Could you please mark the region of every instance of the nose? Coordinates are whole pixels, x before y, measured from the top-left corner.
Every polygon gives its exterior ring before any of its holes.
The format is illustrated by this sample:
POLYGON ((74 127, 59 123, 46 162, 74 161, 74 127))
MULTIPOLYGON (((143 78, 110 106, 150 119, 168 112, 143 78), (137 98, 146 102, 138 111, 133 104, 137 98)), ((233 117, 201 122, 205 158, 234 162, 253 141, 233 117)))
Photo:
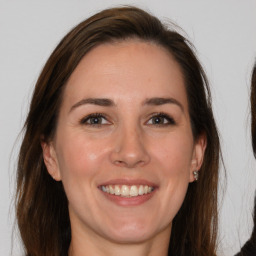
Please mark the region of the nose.
POLYGON ((118 166, 129 168, 141 167, 144 166, 149 163, 150 159, 150 157, 146 149, 145 141, 143 141, 143 135, 137 130, 139 129, 122 129, 116 134, 114 146, 110 156, 111 160, 112 163, 118 166))

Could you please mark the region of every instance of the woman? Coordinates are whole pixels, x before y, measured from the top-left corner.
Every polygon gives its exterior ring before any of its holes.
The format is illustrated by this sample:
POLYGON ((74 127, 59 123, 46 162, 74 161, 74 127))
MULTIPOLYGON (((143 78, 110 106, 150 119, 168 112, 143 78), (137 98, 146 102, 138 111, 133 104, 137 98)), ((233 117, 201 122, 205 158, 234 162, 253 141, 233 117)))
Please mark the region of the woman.
MULTIPOLYGON (((256 157, 256 66, 255 64, 253 70, 252 74, 251 91, 251 123, 252 144, 254 156, 256 157)), ((252 256, 256 255, 256 198, 255 196, 254 205, 254 215, 253 219, 254 221, 254 226, 251 237, 250 238, 245 244, 241 250, 236 256, 252 256)))
POLYGON ((27 255, 201 255, 216 255, 217 215, 217 193, 219 154, 219 139, 212 112, 210 94, 206 77, 187 40, 175 31, 169 29, 153 16, 135 7, 126 7, 105 10, 89 18, 70 31, 59 44, 48 60, 37 82, 24 129, 25 133, 19 156, 17 190, 17 213, 18 223, 25 250, 27 255))

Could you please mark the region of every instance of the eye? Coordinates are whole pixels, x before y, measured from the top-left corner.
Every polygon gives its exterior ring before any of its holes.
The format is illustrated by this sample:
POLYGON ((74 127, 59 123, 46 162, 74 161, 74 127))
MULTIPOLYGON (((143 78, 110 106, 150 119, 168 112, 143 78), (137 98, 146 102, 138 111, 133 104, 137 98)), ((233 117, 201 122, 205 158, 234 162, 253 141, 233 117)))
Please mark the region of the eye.
POLYGON ((81 119, 80 122, 81 124, 86 125, 97 126, 110 124, 110 123, 103 114, 97 113, 93 113, 95 114, 91 114, 81 119))
POLYGON ((158 114, 153 114, 147 123, 147 124, 152 125, 160 126, 175 125, 176 123, 173 118, 166 114, 162 113, 156 113, 158 114))

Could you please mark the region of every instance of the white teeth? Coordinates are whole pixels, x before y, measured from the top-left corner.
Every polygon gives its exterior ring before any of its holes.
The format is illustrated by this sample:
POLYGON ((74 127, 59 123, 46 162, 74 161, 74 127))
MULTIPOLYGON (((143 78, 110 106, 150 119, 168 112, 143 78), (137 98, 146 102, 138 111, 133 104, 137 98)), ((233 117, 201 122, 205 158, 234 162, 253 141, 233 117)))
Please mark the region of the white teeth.
POLYGON ((134 186, 131 186, 129 195, 132 196, 138 196, 138 191, 137 186, 133 185, 134 186))
POLYGON ((117 185, 115 185, 115 192, 114 190, 115 193, 113 194, 117 195, 121 195, 120 187, 117 185))
POLYGON ((100 187, 102 191, 107 193, 117 195, 115 196, 128 197, 132 197, 139 196, 150 193, 155 189, 151 186, 145 185, 130 185, 132 186, 126 185, 108 185, 106 186, 102 186, 100 187))
POLYGON ((139 195, 143 195, 144 193, 144 189, 142 185, 140 185, 139 188, 139 192, 138 193, 139 195))
POLYGON ((125 185, 122 185, 121 190, 121 196, 127 197, 128 195, 129 197, 129 187, 125 185))
POLYGON ((114 194, 114 190, 112 186, 109 186, 109 188, 110 194, 114 194))

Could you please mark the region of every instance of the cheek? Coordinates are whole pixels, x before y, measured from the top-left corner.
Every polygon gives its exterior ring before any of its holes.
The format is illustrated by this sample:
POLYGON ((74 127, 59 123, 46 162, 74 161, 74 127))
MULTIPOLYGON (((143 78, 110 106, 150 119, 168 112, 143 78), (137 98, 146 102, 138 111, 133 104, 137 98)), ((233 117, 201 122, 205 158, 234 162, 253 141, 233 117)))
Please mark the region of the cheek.
POLYGON ((103 160, 104 150, 102 150, 102 144, 94 140, 86 139, 81 136, 72 136, 61 141, 58 148, 58 152, 59 152, 58 156, 59 168, 63 179, 70 178, 68 179, 79 178, 86 175, 87 178, 89 178, 99 171, 99 166, 103 160))
MULTIPOLYGON (((95 202, 94 201, 95 178, 101 172, 102 164, 104 157, 104 152, 102 149, 102 143, 98 143, 94 141, 90 141, 90 139, 86 139, 82 136, 73 136, 67 137, 63 137, 64 139, 59 143, 58 148, 58 156, 59 168, 61 175, 63 186, 69 202, 69 206, 75 213, 78 216, 82 219, 80 215, 89 205, 93 206, 95 202)), ((91 212, 87 212, 85 216, 92 218, 91 212)))
POLYGON ((190 170, 193 153, 193 141, 192 137, 183 134, 183 136, 178 136, 177 133, 175 137, 171 136, 160 143, 158 145, 154 150, 155 158, 158 162, 158 164, 162 166, 162 170, 164 171, 166 176, 169 176, 173 178, 177 177, 189 177, 190 170))
POLYGON ((162 198, 161 196, 163 210, 164 208, 166 212, 168 212, 167 216, 174 217, 179 209, 184 199, 190 181, 190 177, 191 163, 193 152, 193 140, 192 136, 181 134, 180 136, 176 133, 175 137, 171 136, 163 141, 162 142, 161 146, 155 147, 155 157, 156 161, 155 165, 159 167, 159 172, 161 169, 163 191, 164 191, 162 198))
POLYGON ((188 147, 181 147, 177 148, 174 146, 182 145, 173 143, 172 145, 164 149, 160 152, 158 160, 162 167, 162 184, 161 203, 162 210, 165 214, 166 221, 170 223, 179 210, 184 200, 187 190, 189 182, 190 176, 191 150, 188 150, 188 147))

